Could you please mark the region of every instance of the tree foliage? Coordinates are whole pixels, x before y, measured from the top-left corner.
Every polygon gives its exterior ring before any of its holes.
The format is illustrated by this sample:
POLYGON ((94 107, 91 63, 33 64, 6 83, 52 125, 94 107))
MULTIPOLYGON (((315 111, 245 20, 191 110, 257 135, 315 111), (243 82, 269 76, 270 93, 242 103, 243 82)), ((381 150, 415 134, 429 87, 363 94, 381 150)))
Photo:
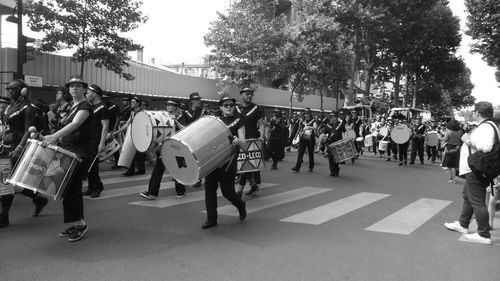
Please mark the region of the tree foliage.
MULTIPOLYGON (((472 37, 476 42, 472 45, 472 52, 480 53, 489 65, 497 68, 497 71, 500 71, 500 0, 466 0, 465 2, 468 13, 467 24, 468 30, 465 32, 472 37)), ((500 82, 500 75, 496 75, 497 81, 500 82)))
POLYGON ((123 37, 123 34, 136 29, 140 23, 144 23, 147 19, 139 9, 143 2, 134 0, 28 0, 26 5, 25 12, 29 17, 28 25, 32 30, 45 32, 45 36, 42 40, 42 51, 53 51, 60 50, 61 43, 66 44, 68 48, 75 48, 74 59, 81 63, 80 75, 83 75, 84 63, 89 60, 94 60, 97 67, 106 67, 128 80, 135 79, 133 75, 124 72, 124 67, 129 66, 127 52, 141 49, 140 45, 134 43, 131 39, 123 37))

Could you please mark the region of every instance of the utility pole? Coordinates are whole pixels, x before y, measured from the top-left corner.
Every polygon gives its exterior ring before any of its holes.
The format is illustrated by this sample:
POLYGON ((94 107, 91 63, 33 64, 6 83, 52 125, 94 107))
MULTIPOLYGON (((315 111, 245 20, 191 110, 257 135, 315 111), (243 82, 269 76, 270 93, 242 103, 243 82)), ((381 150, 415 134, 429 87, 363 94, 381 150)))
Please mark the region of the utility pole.
POLYGON ((17 64, 16 79, 22 79, 23 77, 23 63, 24 65, 23 53, 22 51, 24 47, 23 44, 25 44, 23 38, 22 16, 23 13, 22 0, 17 0, 17 54, 17 64))

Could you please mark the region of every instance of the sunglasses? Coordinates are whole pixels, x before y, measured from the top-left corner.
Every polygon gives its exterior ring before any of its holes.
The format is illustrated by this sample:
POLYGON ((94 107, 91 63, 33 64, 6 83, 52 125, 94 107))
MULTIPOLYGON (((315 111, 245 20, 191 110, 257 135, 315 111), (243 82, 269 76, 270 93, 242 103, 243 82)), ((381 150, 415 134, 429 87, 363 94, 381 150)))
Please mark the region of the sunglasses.
POLYGON ((16 87, 7 87, 5 88, 7 92, 8 91, 19 89, 16 87))
POLYGON ((225 103, 227 104, 222 104, 223 107, 227 108, 231 108, 235 106, 235 104, 231 103, 225 103))

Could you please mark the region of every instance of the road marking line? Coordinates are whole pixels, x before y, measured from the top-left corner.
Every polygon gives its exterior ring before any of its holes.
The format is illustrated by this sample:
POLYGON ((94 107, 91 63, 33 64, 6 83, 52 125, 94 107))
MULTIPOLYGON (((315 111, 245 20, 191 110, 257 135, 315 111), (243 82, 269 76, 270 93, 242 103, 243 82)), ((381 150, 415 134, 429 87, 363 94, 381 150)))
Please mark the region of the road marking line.
MULTIPOLYGON (((187 192, 185 197, 177 198, 175 195, 171 196, 162 197, 158 199, 154 200, 146 200, 130 202, 129 204, 148 207, 163 208, 184 204, 200 201, 205 199, 205 194, 203 189, 199 191, 191 192, 187 192)), ((262 189, 273 186, 275 186, 278 184, 270 183, 263 183, 259 186, 262 189)), ((222 196, 219 192, 218 197, 222 196)))
POLYGON ((351 212, 389 196, 389 194, 374 193, 366 192, 363 192, 347 197, 325 205, 306 211, 297 214, 283 219, 281 221, 287 222, 308 224, 317 225, 321 224, 351 212))
MULTIPOLYGON (((309 197, 329 191, 333 190, 328 188, 308 187, 300 188, 285 192, 275 194, 263 197, 259 197, 252 200, 246 201, 247 205, 247 213, 251 213, 283 204, 309 197)), ((219 207, 217 211, 219 215, 235 216, 239 215, 237 209, 232 205, 228 205, 219 207)))
MULTIPOLYGON (((495 215, 493 223, 494 230, 490 230, 490 232, 492 244, 497 246, 500 245, 500 212, 496 212, 495 215)), ((470 233, 478 232, 477 231, 477 221, 474 219, 472 219, 469 225, 469 229, 470 233)), ((462 242, 477 243, 472 241, 465 239, 464 235, 462 234, 458 240, 462 242)))
POLYGON ((418 228, 451 203, 453 201, 423 198, 422 198, 408 205, 396 212, 365 229, 366 230, 380 232, 408 235, 418 228))
MULTIPOLYGON (((98 200, 116 197, 128 195, 136 193, 137 194, 148 189, 148 185, 146 184, 144 185, 135 186, 123 188, 108 189, 104 189, 99 197, 97 198, 84 197, 85 199, 92 200, 98 200)), ((173 188, 174 187, 174 183, 172 180, 161 185, 160 190, 164 190, 173 188)))
MULTIPOLYGON (((108 185, 120 183, 127 183, 136 181, 140 181, 149 180, 151 177, 151 175, 146 174, 144 175, 140 175, 129 177, 119 176, 121 177, 115 178, 116 177, 103 179, 101 181, 106 189, 106 185, 108 185)), ((172 180, 172 176, 167 176, 164 175, 161 181, 166 180, 172 180)), ((87 179, 84 183, 83 188, 88 188, 88 181, 87 179)))

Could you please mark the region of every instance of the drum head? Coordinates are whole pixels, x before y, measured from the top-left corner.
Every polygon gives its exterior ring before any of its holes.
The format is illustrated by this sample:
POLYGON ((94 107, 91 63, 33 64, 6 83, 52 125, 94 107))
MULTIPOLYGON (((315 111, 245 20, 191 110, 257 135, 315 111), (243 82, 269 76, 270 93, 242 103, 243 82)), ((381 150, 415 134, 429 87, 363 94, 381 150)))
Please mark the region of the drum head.
POLYGON ((144 152, 149 149, 151 145, 153 137, 153 126, 152 122, 151 117, 147 112, 139 111, 135 116, 132 122, 131 131, 132 141, 136 149, 140 152, 144 152))
POLYGON ((437 133, 438 132, 432 132, 427 135, 427 145, 432 146, 437 146, 439 142, 439 137, 437 133))
POLYGON ((182 142, 178 140, 173 138, 168 138, 163 144, 161 153, 162 161, 169 173, 179 182, 185 185, 193 185, 197 183, 199 179, 199 164, 197 160, 193 154, 188 146, 182 142))
POLYGON ((355 130, 351 129, 347 129, 346 136, 347 134, 347 137, 354 139, 356 138, 356 135, 355 130))
POLYGON ((387 127, 381 127, 379 130, 380 135, 384 136, 385 137, 388 135, 389 131, 387 127))
POLYGON ((411 134, 411 132, 409 128, 405 125, 403 124, 402 124, 395 126, 391 131, 391 138, 395 143, 400 144, 406 143, 410 138, 411 134))

